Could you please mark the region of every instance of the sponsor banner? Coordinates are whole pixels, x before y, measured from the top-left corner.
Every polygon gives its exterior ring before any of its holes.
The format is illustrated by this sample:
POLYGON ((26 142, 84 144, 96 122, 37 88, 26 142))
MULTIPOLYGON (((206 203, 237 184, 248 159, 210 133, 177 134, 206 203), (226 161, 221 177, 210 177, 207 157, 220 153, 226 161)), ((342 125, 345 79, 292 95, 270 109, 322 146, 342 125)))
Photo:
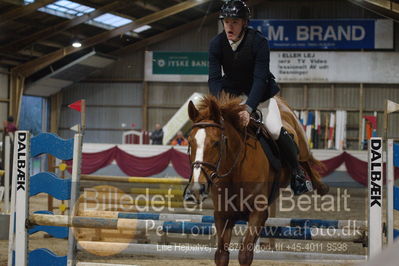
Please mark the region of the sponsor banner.
POLYGON ((341 83, 398 83, 398 76, 397 78, 398 68, 397 63, 399 59, 399 53, 393 52, 310 52, 305 51, 299 52, 271 52, 270 66, 271 72, 275 75, 278 82, 285 83, 293 82, 300 83, 324 83, 328 82, 341 83))
MULTIPOLYGON (((337 83, 374 83, 395 84, 399 82, 397 75, 398 71, 399 53, 395 52, 337 52, 293 51, 282 51, 280 52, 271 52, 270 65, 271 72, 276 76, 276 80, 281 83, 324 83, 328 82, 337 83)), ((159 64, 159 60, 166 58, 164 55, 159 56, 157 52, 146 52, 145 73, 145 79, 149 81, 172 82, 207 82, 208 78, 208 70, 206 53, 200 51, 198 57, 196 52, 188 53, 183 53, 182 57, 177 56, 180 52, 167 53, 169 61, 159 64), (182 61, 178 63, 174 62, 171 67, 167 66, 166 62, 170 62, 171 58, 182 61), (161 69, 161 65, 166 69, 161 69)))
POLYGON ((393 38, 394 34, 393 29, 393 21, 384 19, 344 19, 340 20, 251 20, 249 25, 260 31, 268 38, 271 49, 298 50, 348 50, 371 49, 393 49, 394 45, 393 38))
POLYGON ((146 52, 145 59, 145 79, 149 81, 159 81, 182 82, 206 82, 208 74, 208 52, 161 52, 155 51, 153 52, 146 52))
POLYGON ((208 75, 208 52, 157 52, 153 54, 153 61, 152 70, 153 74, 169 74, 192 75, 192 74, 199 75, 208 75))

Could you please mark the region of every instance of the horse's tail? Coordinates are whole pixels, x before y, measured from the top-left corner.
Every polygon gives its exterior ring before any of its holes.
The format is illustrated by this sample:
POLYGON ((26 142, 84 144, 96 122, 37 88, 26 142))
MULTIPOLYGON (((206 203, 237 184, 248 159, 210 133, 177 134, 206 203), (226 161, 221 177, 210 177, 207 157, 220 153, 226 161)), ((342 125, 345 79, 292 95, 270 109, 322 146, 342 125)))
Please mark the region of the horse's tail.
POLYGON ((321 182, 321 176, 320 172, 325 170, 325 166, 318 160, 314 157, 307 142, 306 134, 299 120, 292 109, 285 100, 280 97, 275 97, 279 105, 280 112, 283 120, 283 124, 285 124, 286 129, 291 129, 291 133, 296 134, 296 140, 299 150, 299 157, 300 163, 309 176, 313 184, 317 190, 319 194, 323 195, 327 193, 329 189, 328 186, 321 182))
POLYGON ((326 166, 320 161, 315 158, 311 152, 310 151, 308 159, 306 162, 310 167, 311 173, 314 177, 320 180, 321 178, 321 173, 319 172, 326 170, 326 166))
POLYGON ((316 190, 317 190, 320 195, 323 195, 327 194, 329 190, 329 186, 321 182, 322 177, 320 172, 326 169, 325 165, 321 162, 319 160, 315 159, 312 153, 309 153, 309 156, 307 161, 300 162, 301 165, 305 170, 308 174, 314 185, 316 190))

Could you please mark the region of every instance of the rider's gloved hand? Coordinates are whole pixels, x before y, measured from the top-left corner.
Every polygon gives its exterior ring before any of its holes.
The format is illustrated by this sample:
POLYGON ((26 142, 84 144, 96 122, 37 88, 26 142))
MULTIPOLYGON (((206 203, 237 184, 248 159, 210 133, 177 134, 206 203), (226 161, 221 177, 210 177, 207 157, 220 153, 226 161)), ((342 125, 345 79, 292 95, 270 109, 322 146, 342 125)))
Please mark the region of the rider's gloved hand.
POLYGON ((239 112, 240 120, 241 120, 241 124, 245 127, 249 124, 250 118, 250 113, 246 110, 239 112))

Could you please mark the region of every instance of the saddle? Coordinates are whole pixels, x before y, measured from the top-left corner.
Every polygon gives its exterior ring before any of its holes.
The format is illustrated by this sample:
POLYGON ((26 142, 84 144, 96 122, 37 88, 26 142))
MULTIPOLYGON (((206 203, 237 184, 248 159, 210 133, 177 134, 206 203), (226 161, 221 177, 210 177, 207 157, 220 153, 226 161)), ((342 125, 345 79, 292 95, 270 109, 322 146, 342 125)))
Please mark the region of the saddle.
POLYGON ((248 127, 249 132, 253 134, 258 139, 261 144, 262 148, 270 163, 272 167, 276 172, 280 171, 282 167, 282 163, 278 146, 273 140, 270 135, 268 131, 263 123, 262 114, 259 110, 257 110, 251 114, 250 121, 248 127))

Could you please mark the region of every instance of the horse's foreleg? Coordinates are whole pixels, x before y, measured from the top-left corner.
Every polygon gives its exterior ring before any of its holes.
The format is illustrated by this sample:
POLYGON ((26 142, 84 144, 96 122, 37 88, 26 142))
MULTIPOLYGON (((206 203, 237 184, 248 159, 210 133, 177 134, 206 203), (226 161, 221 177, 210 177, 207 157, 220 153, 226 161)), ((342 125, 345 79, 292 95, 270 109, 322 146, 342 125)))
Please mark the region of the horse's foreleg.
POLYGON ((241 266, 246 266, 252 264, 256 242, 260 235, 263 229, 266 220, 268 216, 268 210, 262 211, 254 211, 250 214, 247 227, 247 230, 244 236, 242 243, 240 247, 238 259, 241 266))
POLYGON ((232 230, 234 226, 234 223, 229 220, 222 220, 216 219, 215 222, 218 240, 217 243, 217 247, 214 258, 215 264, 218 266, 227 266, 229 263, 229 247, 232 235, 232 230))

